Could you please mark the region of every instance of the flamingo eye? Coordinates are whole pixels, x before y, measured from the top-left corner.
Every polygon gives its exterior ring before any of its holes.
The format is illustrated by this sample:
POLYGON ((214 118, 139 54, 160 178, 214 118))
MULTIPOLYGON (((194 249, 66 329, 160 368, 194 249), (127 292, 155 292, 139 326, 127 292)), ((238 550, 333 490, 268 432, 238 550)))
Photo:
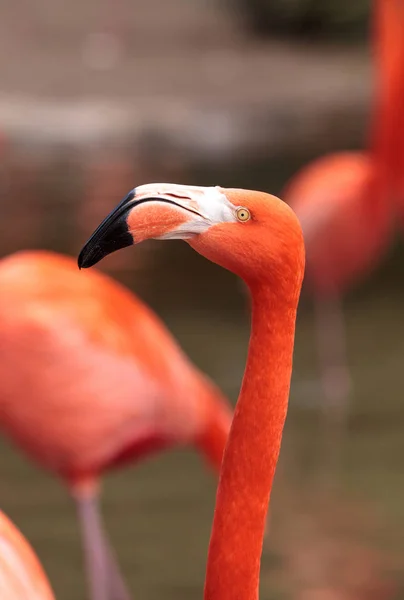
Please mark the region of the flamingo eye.
POLYGON ((237 219, 241 222, 245 222, 251 219, 250 211, 246 208, 244 207, 240 207, 236 209, 236 215, 237 219))

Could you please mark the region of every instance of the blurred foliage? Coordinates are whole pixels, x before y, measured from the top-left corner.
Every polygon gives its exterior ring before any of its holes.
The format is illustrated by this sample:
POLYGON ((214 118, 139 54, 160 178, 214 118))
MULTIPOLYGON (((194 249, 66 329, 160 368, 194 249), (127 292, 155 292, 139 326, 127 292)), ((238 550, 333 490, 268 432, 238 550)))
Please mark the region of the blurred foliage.
POLYGON ((257 35, 263 36, 276 33, 324 38, 325 37, 336 39, 340 38, 352 40, 367 34, 370 9, 370 0, 364 0, 229 0, 231 7, 241 14, 249 29, 257 35))

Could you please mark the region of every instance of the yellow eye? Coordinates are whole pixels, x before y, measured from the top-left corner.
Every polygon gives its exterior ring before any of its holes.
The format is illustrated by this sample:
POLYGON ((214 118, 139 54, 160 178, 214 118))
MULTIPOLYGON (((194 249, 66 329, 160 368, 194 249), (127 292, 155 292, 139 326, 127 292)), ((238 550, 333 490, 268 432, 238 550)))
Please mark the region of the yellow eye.
POLYGON ((243 207, 240 207, 236 209, 236 215, 237 219, 241 222, 245 222, 249 220, 251 217, 250 213, 248 209, 243 207))

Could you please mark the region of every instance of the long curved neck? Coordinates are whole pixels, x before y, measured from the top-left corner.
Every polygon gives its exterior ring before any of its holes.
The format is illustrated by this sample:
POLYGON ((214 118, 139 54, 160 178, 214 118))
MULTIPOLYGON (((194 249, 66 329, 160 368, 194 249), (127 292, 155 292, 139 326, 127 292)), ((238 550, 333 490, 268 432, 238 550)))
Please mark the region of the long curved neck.
POLYGON ((401 175, 400 153, 402 134, 401 122, 403 93, 402 62, 404 46, 403 40, 404 34, 404 11, 401 3, 389 0, 375 0, 373 10, 373 45, 375 68, 375 97, 370 134, 371 138, 371 152, 377 168, 377 175, 376 182, 372 182, 372 195, 375 200, 376 206, 384 206, 394 192, 394 187, 397 177, 401 175))
POLYGON ((205 587, 205 600, 255 600, 258 596, 260 562, 268 504, 280 448, 288 401, 292 365, 297 299, 274 293, 266 286, 252 289, 252 327, 247 362, 243 382, 223 460, 209 549, 205 587))

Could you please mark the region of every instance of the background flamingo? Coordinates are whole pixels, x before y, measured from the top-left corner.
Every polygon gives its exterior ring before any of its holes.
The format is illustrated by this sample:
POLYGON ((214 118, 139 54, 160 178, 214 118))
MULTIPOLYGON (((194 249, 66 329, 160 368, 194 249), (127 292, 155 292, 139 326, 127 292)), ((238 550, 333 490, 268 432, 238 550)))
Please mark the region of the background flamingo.
POLYGON ((176 445, 193 444, 218 471, 231 420, 231 409, 216 386, 191 364, 158 318, 130 292, 101 273, 80 273, 73 259, 48 252, 21 252, 0 261, 0 410, 2 431, 38 463, 64 479, 76 503, 82 531, 91 595, 94 600, 121 599, 129 597, 104 533, 99 514, 98 497, 98 477, 106 469, 145 457, 156 451, 176 445))
MULTIPOLYGON (((400 2, 393 2, 393 7, 396 12, 395 22, 391 24, 391 33, 397 40, 395 53, 396 59, 394 66, 394 74, 398 82, 398 84, 395 90, 396 94, 394 99, 395 103, 395 115, 397 131, 402 133, 404 122, 403 108, 404 96, 404 83, 403 79, 404 71, 404 8, 400 2)), ((399 225, 403 227, 404 209, 404 135, 400 135, 396 145, 392 146, 390 159, 394 167, 394 186, 396 205, 399 215, 399 225)))
MULTIPOLYGON (((392 159, 398 143, 403 136, 397 120, 397 88, 401 78, 397 68, 397 61, 401 61, 400 48, 403 17, 398 10, 397 3, 389 0, 376 0, 374 8, 374 58, 376 66, 376 97, 371 136, 371 146, 367 152, 342 152, 320 158, 298 172, 284 190, 283 197, 294 209, 302 224, 307 252, 307 281, 315 297, 317 350, 320 365, 326 415, 331 414, 333 426, 344 421, 351 384, 349 372, 347 367, 345 329, 341 305, 341 296, 370 272, 385 254, 391 239, 393 220, 393 184, 395 176, 395 163, 392 159)), ((325 428, 326 437, 331 432, 325 428)))
POLYGON ((84 247, 79 256, 79 266, 87 268, 115 249, 151 238, 162 239, 184 239, 202 255, 242 277, 250 289, 252 300, 252 330, 245 374, 223 460, 209 550, 205 589, 205 600, 221 600, 228 598, 251 600, 258 597, 260 561, 268 503, 279 452, 287 407, 291 375, 296 313, 304 269, 304 245, 299 223, 291 209, 277 198, 264 193, 242 190, 185 186, 170 184, 153 184, 135 188, 101 224, 84 247))
POLYGON ((54 600, 54 596, 47 578, 37 557, 32 548, 22 534, 4 513, 0 511, 0 596, 2 600, 54 600))

